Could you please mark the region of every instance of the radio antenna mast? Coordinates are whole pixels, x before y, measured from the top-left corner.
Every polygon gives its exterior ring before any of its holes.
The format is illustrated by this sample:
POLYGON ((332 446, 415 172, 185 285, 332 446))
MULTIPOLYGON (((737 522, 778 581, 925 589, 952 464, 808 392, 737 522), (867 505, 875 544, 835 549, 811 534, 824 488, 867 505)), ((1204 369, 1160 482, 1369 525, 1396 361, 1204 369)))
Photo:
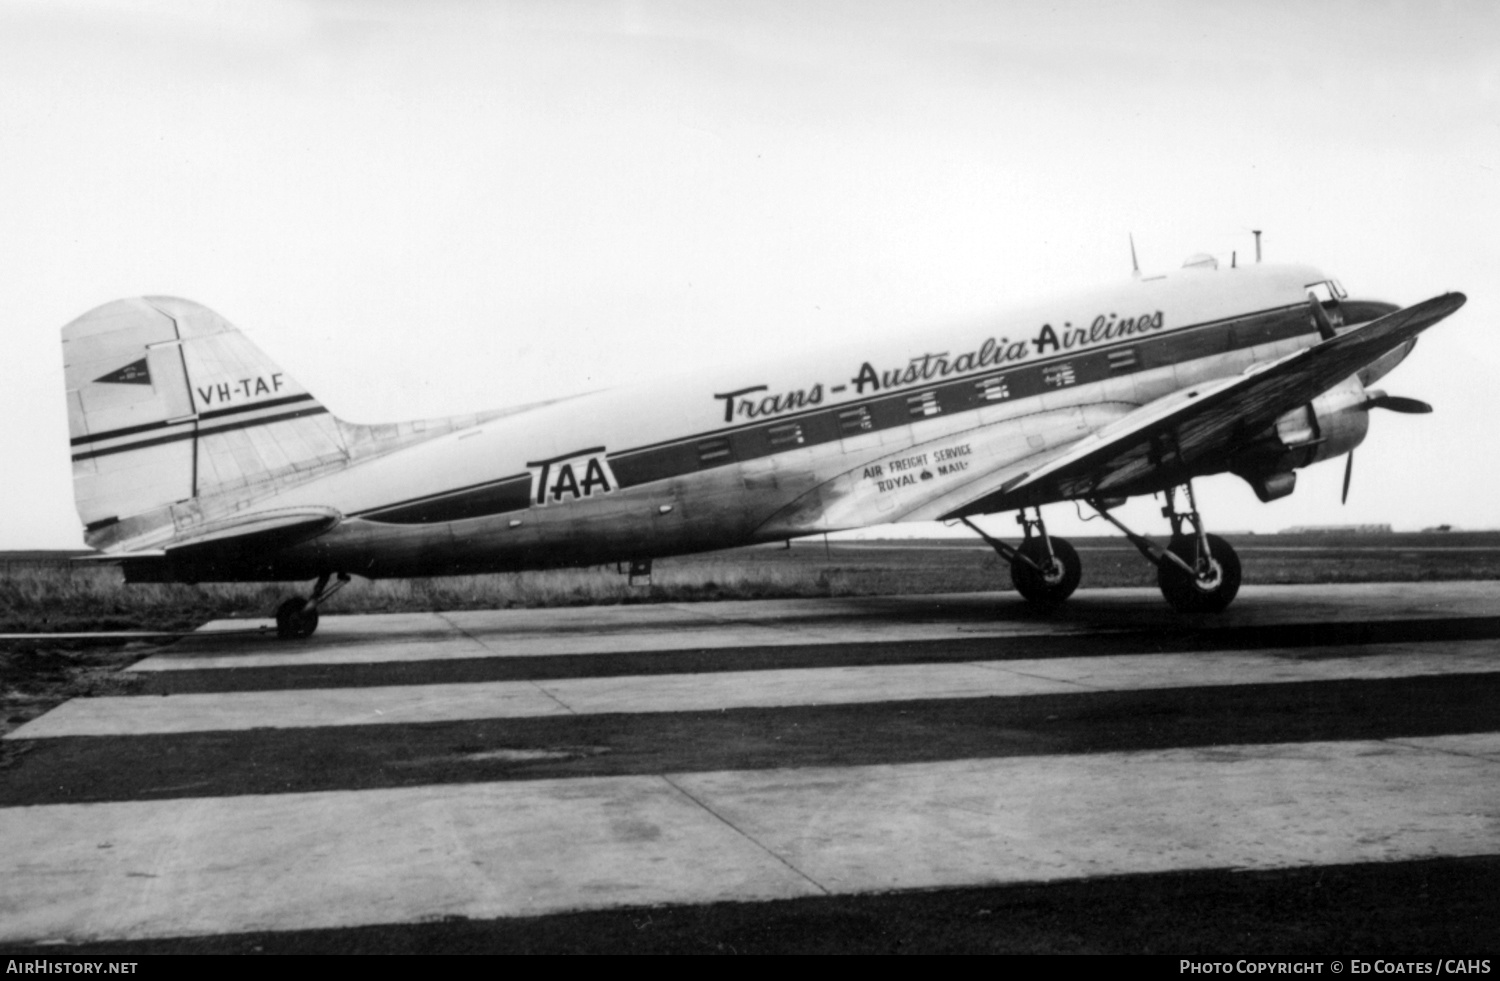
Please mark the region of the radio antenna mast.
POLYGON ((1133 233, 1128 233, 1132 258, 1133 274, 1134 278, 1138 279, 1142 278, 1139 266, 1135 247, 1133 239, 1133 233))

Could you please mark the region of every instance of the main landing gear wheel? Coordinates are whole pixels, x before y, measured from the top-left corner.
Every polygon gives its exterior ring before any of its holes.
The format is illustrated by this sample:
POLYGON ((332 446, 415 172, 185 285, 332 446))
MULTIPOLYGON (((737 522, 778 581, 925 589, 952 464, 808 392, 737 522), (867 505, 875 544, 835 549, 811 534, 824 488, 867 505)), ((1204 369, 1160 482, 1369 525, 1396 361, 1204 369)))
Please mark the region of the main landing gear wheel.
POLYGON ((1217 613, 1227 608, 1236 596, 1241 583, 1241 564, 1233 548, 1219 536, 1207 534, 1196 506, 1191 480, 1179 485, 1187 500, 1187 509, 1179 510, 1177 504, 1177 487, 1165 487, 1166 502, 1161 514, 1171 522, 1172 536, 1166 549, 1130 529, 1109 512, 1124 499, 1089 499, 1089 503, 1099 515, 1119 529, 1158 570, 1158 583, 1164 598, 1177 611, 1187 613, 1217 613))
POLYGON ((293 597, 284 601, 276 610, 277 634, 281 639, 297 639, 309 637, 316 631, 320 615, 316 606, 309 607, 308 601, 300 597, 293 597))
POLYGON ((1081 562, 1075 549, 1065 540, 1047 535, 1040 509, 1035 507, 1035 517, 1029 517, 1024 507, 1017 515, 1017 523, 1024 527, 1023 543, 1014 547, 988 534, 966 516, 959 519, 993 548, 1010 566, 1012 583, 1020 595, 1035 607, 1049 609, 1062 603, 1076 590, 1081 578, 1081 562))
POLYGON ((1018 554, 1034 563, 1035 567, 1019 559, 1010 561, 1012 583, 1022 597, 1035 606, 1049 608, 1062 603, 1076 590, 1081 578, 1081 562, 1075 549, 1065 539, 1050 537, 1051 557, 1042 539, 1033 537, 1025 540, 1016 550, 1018 554))
POLYGON ((1221 537, 1211 534, 1207 537, 1209 556, 1200 560, 1198 537, 1193 535, 1174 536, 1167 549, 1196 571, 1193 575, 1168 559, 1158 563, 1159 586, 1168 603, 1177 611, 1189 613, 1215 613, 1226 609, 1235 597, 1241 583, 1241 565, 1237 555, 1230 545, 1221 537))

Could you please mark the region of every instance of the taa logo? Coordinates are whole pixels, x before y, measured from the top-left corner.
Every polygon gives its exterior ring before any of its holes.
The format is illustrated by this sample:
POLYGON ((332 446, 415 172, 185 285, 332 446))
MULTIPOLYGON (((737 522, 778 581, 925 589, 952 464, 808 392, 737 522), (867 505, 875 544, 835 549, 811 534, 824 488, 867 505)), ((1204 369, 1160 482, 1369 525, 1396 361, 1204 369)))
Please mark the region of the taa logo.
POLYGON ((606 459, 604 447, 597 447, 542 461, 529 462, 527 466, 531 476, 531 501, 538 506, 575 500, 614 491, 618 485, 606 459))

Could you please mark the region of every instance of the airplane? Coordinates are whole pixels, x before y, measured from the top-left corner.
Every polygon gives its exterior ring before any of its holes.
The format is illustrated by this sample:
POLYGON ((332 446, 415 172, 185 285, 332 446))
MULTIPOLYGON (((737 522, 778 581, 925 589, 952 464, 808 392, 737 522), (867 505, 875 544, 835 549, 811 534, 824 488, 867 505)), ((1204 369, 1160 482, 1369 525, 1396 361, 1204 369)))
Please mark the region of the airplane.
POLYGON ((1292 494, 1299 468, 1351 452, 1366 436, 1370 411, 1429 412, 1427 404, 1369 387, 1410 354, 1418 334, 1463 306, 1463 294, 1447 293, 1408 307, 1350 296, 1336 279, 1306 265, 1230 263, 1199 255, 1172 272, 1021 306, 969 322, 815 354, 454 417, 371 425, 342 421, 225 320, 197 302, 165 297, 126 298, 95 308, 62 328, 76 505, 93 558, 121 564, 126 582, 316 581, 309 596, 288 598, 275 612, 279 636, 299 639, 316 631, 319 608, 354 575, 376 579, 628 563, 633 576, 649 576, 651 559, 898 522, 960 520, 996 549, 1021 596, 1042 609, 1056 607, 1076 589, 1083 571, 1075 548, 1047 530, 1040 508, 1060 501, 1084 502, 1121 530, 1157 569, 1160 590, 1172 607, 1187 614, 1222 612, 1240 589, 1241 565, 1231 544, 1206 530, 1193 494, 1192 479, 1226 471, 1240 476, 1264 502, 1292 494), (1171 534, 1165 546, 1127 527, 1111 512, 1131 496, 1163 494, 1171 534), (979 529, 974 517, 1015 511, 1023 534, 1014 545, 979 529))

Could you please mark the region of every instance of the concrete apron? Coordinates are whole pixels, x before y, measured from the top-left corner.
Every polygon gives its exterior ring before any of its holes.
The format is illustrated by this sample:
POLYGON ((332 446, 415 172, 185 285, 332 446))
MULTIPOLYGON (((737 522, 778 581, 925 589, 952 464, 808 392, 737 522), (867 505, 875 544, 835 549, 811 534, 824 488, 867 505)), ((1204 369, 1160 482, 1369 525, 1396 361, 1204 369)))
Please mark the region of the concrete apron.
POLYGON ((1355 645, 1337 648, 1341 655, 1308 657, 1306 649, 1056 658, 567 679, 195 694, 154 697, 113 696, 71 700, 5 736, 16 739, 409 723, 585 714, 707 711, 736 708, 831 705, 925 699, 946 699, 1404 677, 1500 671, 1496 640, 1355 645))
POLYGON ((1500 843, 1500 733, 1391 740, 1262 745, 843 768, 726 772, 0 809, 0 833, 10 866, 0 878, 0 941, 127 939, 410 922, 450 916, 485 918, 578 909, 988 884, 1204 868, 1272 868, 1496 853, 1500 843))
POLYGON ((1493 616, 1500 607, 1500 581, 1337 585, 1245 586, 1232 608, 1220 615, 1183 616, 1169 609, 1156 589, 1080 590, 1061 610, 1039 615, 1013 594, 969 594, 667 604, 527 610, 339 616, 336 599, 326 612, 316 636, 302 641, 277 641, 271 621, 216 621, 157 656, 139 662, 133 669, 146 671, 466 658, 932 640, 980 636, 1000 638, 1195 627, 1238 627, 1304 623, 1355 623, 1447 617, 1493 616))

